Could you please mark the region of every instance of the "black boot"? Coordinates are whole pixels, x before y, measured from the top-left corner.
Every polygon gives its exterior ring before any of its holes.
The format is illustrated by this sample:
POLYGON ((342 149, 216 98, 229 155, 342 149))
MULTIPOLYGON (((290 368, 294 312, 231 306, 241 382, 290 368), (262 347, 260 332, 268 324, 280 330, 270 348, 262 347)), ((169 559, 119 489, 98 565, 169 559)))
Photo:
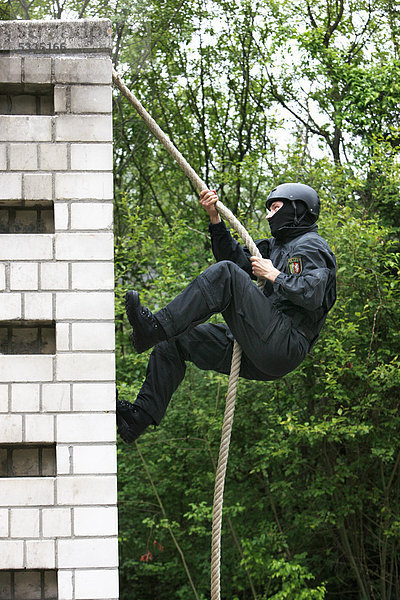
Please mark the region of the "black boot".
POLYGON ((132 341, 135 348, 138 353, 142 353, 158 343, 167 339, 165 333, 155 316, 151 313, 149 309, 141 305, 138 292, 134 291, 128 291, 125 296, 125 304, 127 316, 133 330, 131 334, 132 341))
POLYGON ((116 407, 116 413, 118 432, 123 440, 128 443, 133 443, 146 429, 149 425, 154 424, 153 418, 142 409, 127 401, 121 400, 117 400, 116 407))

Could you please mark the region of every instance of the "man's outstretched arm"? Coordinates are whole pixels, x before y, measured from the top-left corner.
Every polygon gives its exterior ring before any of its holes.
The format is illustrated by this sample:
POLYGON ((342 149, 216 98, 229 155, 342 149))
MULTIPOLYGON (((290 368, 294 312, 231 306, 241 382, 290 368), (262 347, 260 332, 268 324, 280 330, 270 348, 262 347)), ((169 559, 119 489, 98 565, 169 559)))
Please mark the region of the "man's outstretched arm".
POLYGON ((211 237, 212 249, 215 258, 218 262, 224 260, 230 260, 236 264, 252 277, 251 265, 248 252, 232 237, 230 232, 225 225, 215 208, 215 204, 218 199, 216 192, 213 190, 205 190, 200 193, 200 203, 204 209, 210 215, 210 222, 209 229, 211 237))

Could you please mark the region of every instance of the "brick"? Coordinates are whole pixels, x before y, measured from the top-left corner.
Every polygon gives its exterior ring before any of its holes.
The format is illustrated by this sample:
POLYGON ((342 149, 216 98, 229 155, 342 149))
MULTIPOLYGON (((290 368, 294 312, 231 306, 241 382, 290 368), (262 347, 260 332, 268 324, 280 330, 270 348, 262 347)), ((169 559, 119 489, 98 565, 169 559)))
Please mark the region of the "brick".
POLYGON ((117 507, 112 506, 110 507, 78 507, 74 509, 74 531, 76 536, 109 536, 118 534, 118 516, 117 507))
POLYGON ((0 114, 9 114, 9 104, 7 96, 3 94, 1 94, 0 97, 0 114))
POLYGON ((25 319, 34 320, 52 320, 53 315, 52 302, 53 297, 51 293, 47 292, 29 292, 25 294, 25 319))
POLYGON ((115 441, 116 434, 115 431, 115 419, 113 414, 94 414, 86 413, 84 414, 62 414, 57 416, 57 442, 63 443, 76 442, 102 442, 115 441))
POLYGON ((6 146, 5 144, 0 144, 0 171, 2 170, 6 170, 7 166, 6 146))
POLYGON ((40 407, 39 391, 39 384, 27 383, 23 383, 19 384, 13 384, 11 394, 11 407, 13 412, 38 412, 40 407))
POLYGON ((115 327, 113 322, 111 323, 72 323, 72 350, 115 350, 115 327))
POLYGON ((38 263, 15 262, 10 264, 10 290, 38 290, 38 263))
POLYGON ((111 143, 107 144, 71 144, 71 170, 82 170, 109 171, 113 169, 113 148, 111 143))
MULTIPOLYGON (((61 477, 56 479, 58 505, 96 505, 100 504, 103 506, 110 504, 115 506, 117 497, 116 477, 107 475, 101 476, 84 476, 75 475, 61 477)), ((61 568, 70 566, 65 564, 60 564, 61 568)))
POLYGON ((3 290, 5 290, 6 285, 5 270, 5 266, 4 264, 0 264, 0 291, 3 290))
POLYGON ((53 415, 39 414, 25 416, 25 442, 54 442, 54 419, 53 415))
POLYGON ((22 94, 11 97, 11 114, 16 115, 36 115, 36 99, 34 95, 30 94, 22 94))
POLYGON ((67 508, 50 508, 42 510, 43 536, 52 538, 59 537, 71 537, 71 511, 67 508))
POLYGON ((70 57, 66 58, 62 57, 55 57, 55 80, 59 83, 90 83, 111 84, 112 78, 112 64, 109 58, 90 58, 70 57))
POLYGON ((109 569, 105 570, 89 570, 87 569, 82 571, 77 570, 75 573, 75 598, 78 600, 95 600, 107 598, 118 598, 119 590, 118 571, 109 569))
POLYGON ((6 384, 2 384, 4 385, 0 385, 0 413, 8 412, 8 385, 6 384))
POLYGON ((31 506, 54 505, 54 480, 51 478, 30 477, 28 478, 22 477, 16 478, 8 478, 0 479, 0 506, 6 507, 11 506, 31 506))
POLYGON ((73 385, 73 410, 82 412, 95 410, 100 411, 115 411, 115 385, 112 383, 77 383, 73 385))
MULTIPOLYGON (((112 260, 114 251, 113 240, 113 235, 110 233, 59 233, 55 235, 55 251, 57 260, 77 260, 81 259, 90 260, 112 260)), ((0 260, 1 258, 1 245, 0 247, 0 260)))
POLYGON ((59 540, 58 547, 58 568, 101 567, 114 567, 118 566, 118 553, 117 538, 100 539, 93 538, 87 539, 59 540))
POLYGON ((44 593, 45 591, 44 597, 47 598, 59 599, 58 593, 58 589, 57 574, 55 570, 47 570, 44 574, 44 593))
POLYGON ((34 541, 28 540, 26 543, 26 568, 31 569, 55 569, 55 542, 52 540, 42 540, 34 541))
POLYGON ((5 290, 6 286, 5 268, 5 264, 0 264, 0 291, 5 290))
POLYGON ((64 412, 70 410, 71 401, 70 397, 71 393, 70 384, 54 383, 43 384, 42 389, 42 400, 43 410, 46 412, 64 412))
POLYGON ((54 88, 54 110, 55 114, 61 113, 65 113, 67 110, 67 92, 68 86, 56 85, 54 88))
POLYGON ((9 535, 9 528, 8 521, 9 523, 8 511, 7 509, 0 509, 0 538, 8 537, 9 535))
POLYGON ((39 144, 40 166, 41 170, 59 171, 67 169, 68 165, 67 156, 67 144, 59 144, 54 143, 50 144, 39 144))
POLYGON ((21 303, 21 294, 2 292, 0 295, 0 309, 1 319, 4 320, 20 319, 22 314, 21 303))
POLYGON ((5 571, 0 571, 0 598, 6 598, 8 599, 12 598, 11 591, 11 571, 9 571, 3 570, 5 571))
POLYGON ((72 446, 65 446, 57 444, 56 450, 57 470, 57 475, 68 475, 72 473, 72 446))
POLYGON ((20 83, 22 79, 21 57, 11 57, 0 57, 0 83, 20 83))
POLYGON ((39 475, 39 452, 37 448, 33 448, 28 445, 24 444, 22 446, 18 446, 13 450, 12 461, 13 472, 15 477, 30 477, 39 475))
POLYGON ((69 208, 67 203, 56 202, 54 208, 54 212, 55 230, 65 230, 69 229, 69 208))
POLYGON ((71 87, 71 112, 76 113, 111 113, 112 109, 112 90, 111 86, 91 86, 80 85, 71 87))
POLYGON ((44 290, 59 290, 68 289, 69 285, 68 263, 49 262, 49 263, 41 263, 41 288, 44 290))
POLYGON ((92 230, 111 229, 113 222, 113 204, 111 203, 73 203, 71 206, 71 229, 76 230, 92 230))
POLYGON ((33 600, 41 600, 41 575, 39 571, 33 571, 30 570, 26 571, 19 571, 14 574, 14 597, 17 598, 33 600))
POLYGON ((52 121, 52 116, 24 116, 4 115, 0 117, 0 128, 2 141, 40 142, 41 141, 51 141, 52 131, 51 125, 52 121))
POLYGON ((57 323, 56 328, 56 342, 57 352, 66 351, 71 350, 69 337, 70 325, 67 323, 57 323))
POLYGON ((69 319, 107 319, 112 320, 114 317, 114 294, 107 292, 60 292, 57 294, 56 307, 56 317, 58 320, 69 319))
POLYGON ((16 415, 8 414, 2 416, 0 420, 0 443, 15 443, 22 442, 22 415, 16 415))
MULTIPOLYGON (((0 199, 3 200, 22 199, 22 175, 15 173, 8 173, 0 172, 0 199)), ((1 129, 1 122, 0 127, 1 129)))
POLYGON ((0 569, 22 569, 24 565, 24 541, 4 540, 0 542, 0 569))
POLYGON ((84 262, 80 263, 72 263, 72 288, 80 290, 95 290, 99 289, 110 290, 114 289, 114 266, 112 262, 104 263, 89 263, 84 262))
POLYGON ((0 355, 0 382, 24 382, 28 381, 33 382, 51 381, 53 378, 53 360, 51 355, 0 355))
POLYGON ((9 114, 9 105, 8 100, 6 95, 2 94, 0 96, 0 114, 9 114))
POLYGON ((24 81, 27 83, 51 83, 51 57, 24 57, 24 81))
MULTIPOLYGON (((60 114, 55 121, 55 141, 72 141, 95 142, 112 142, 112 121, 111 116, 105 115, 90 115, 86 116, 70 115, 64 115, 60 114)), ((5 137, 4 141, 9 139, 9 137, 5 137)))
POLYGON ((37 144, 26 144, 18 143, 16 144, 10 144, 10 170, 19 170, 23 171, 28 170, 36 170, 38 165, 37 164, 37 144))
POLYGON ((34 174, 24 174, 24 195, 25 199, 34 200, 46 200, 52 199, 52 174, 47 174, 38 173, 34 174))
POLYGON ((83 353, 65 353, 57 356, 56 377, 56 381, 109 381, 115 379, 115 359, 113 354, 99 353, 95 354, 83 353))
POLYGON ((51 446, 46 447, 42 448, 42 463, 41 467, 42 471, 42 477, 47 476, 51 477, 56 475, 56 457, 55 448, 51 446))
POLYGON ((11 521, 10 536, 14 538, 32 538, 39 537, 39 509, 31 509, 20 508, 11 510, 11 521))
POLYGON ((44 95, 40 97, 40 105, 39 114, 42 115, 50 115, 54 114, 54 102, 52 97, 48 95, 44 95))
POLYGON ((52 236, 43 234, 39 235, 35 234, 9 234, 0 236, 0 260, 36 260, 51 259, 53 255, 52 236))
POLYGON ((74 594, 73 589, 73 571, 65 570, 61 570, 59 569, 57 573, 58 575, 58 590, 59 588, 58 600, 73 600, 74 594))
MULTIPOLYGON (((112 474, 117 472, 116 451, 114 445, 96 446, 83 446, 79 445, 74 448, 73 459, 73 472, 76 474, 112 474)), ((115 420, 114 415, 106 415, 112 417, 113 425, 112 432, 113 442, 115 439, 115 420)))
POLYGON ((112 173, 86 173, 70 172, 68 173, 56 173, 55 180, 55 193, 57 199, 106 199, 111 200, 113 197, 113 177, 112 173))

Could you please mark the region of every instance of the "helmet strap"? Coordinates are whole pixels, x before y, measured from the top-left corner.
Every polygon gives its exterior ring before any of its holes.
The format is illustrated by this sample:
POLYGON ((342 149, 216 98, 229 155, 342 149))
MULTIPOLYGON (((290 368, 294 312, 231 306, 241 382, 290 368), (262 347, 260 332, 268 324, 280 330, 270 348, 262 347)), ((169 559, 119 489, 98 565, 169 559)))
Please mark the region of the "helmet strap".
POLYGON ((302 214, 300 218, 298 218, 297 213, 297 205, 296 201, 292 200, 291 203, 293 207, 294 211, 294 225, 297 227, 301 222, 303 220, 307 213, 307 210, 302 214))

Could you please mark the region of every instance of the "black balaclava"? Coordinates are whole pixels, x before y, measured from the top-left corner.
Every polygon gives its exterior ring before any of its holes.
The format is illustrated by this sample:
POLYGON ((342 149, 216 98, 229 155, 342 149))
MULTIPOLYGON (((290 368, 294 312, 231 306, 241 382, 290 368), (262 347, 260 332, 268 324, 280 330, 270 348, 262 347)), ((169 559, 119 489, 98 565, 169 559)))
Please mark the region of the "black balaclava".
POLYGON ((286 242, 299 236, 307 232, 317 230, 317 226, 314 221, 314 216, 308 212, 303 202, 297 201, 295 207, 291 201, 284 199, 283 205, 268 221, 272 236, 281 242, 286 242))

